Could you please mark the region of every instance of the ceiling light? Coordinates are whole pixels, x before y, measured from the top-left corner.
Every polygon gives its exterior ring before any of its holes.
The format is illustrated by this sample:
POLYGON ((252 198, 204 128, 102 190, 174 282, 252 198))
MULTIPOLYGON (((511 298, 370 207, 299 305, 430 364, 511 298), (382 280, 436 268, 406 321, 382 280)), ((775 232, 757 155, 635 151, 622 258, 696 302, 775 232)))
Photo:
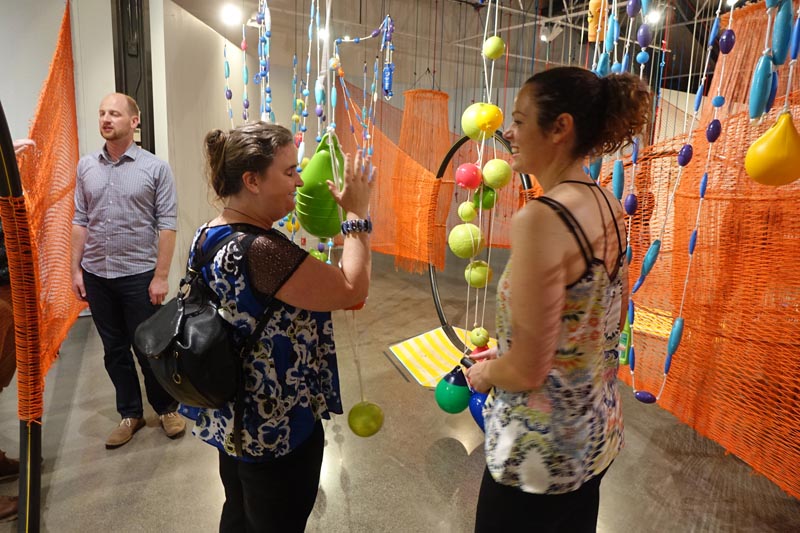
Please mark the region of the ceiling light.
POLYGON ((738 0, 727 0, 726 2, 727 6, 731 7, 735 6, 738 2, 738 0))
POLYGON ((662 16, 662 12, 658 10, 651 10, 646 17, 647 22, 652 25, 657 25, 660 21, 662 16))
POLYGON ((327 41, 328 37, 328 32, 327 28, 321 28, 318 32, 318 38, 322 41, 327 41))
POLYGON ((549 26, 545 24, 542 27, 540 35, 540 40, 544 42, 552 42, 563 32, 563 28, 559 25, 555 24, 549 26))
POLYGON ((242 13, 241 9, 237 6, 233 4, 228 3, 223 6, 220 13, 223 23, 229 26, 237 26, 242 24, 242 13))

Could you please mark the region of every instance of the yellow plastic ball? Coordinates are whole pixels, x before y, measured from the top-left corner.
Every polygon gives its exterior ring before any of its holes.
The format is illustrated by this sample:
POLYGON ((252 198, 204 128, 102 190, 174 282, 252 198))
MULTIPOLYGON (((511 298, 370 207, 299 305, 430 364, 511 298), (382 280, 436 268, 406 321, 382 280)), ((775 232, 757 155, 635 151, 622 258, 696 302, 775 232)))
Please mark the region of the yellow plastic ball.
POLYGON ((372 402, 362 401, 353 406, 348 415, 348 424, 353 433, 361 437, 369 437, 375 434, 381 429, 384 419, 384 415, 380 407, 372 402))
POLYGON ((308 157, 303 157, 300 163, 300 165, 301 169, 305 169, 308 164, 310 160, 308 157))
POLYGON ((506 46, 502 38, 498 36, 491 36, 484 42, 482 50, 483 55, 488 59, 493 60, 499 59, 505 52, 506 46))
POLYGON ((456 226, 452 229, 448 237, 448 244, 452 252, 459 258, 466 259, 476 255, 483 249, 484 241, 480 229, 474 225, 469 223, 465 223, 456 226))
POLYGON ((304 110, 305 106, 304 100, 298 98, 295 103, 295 107, 298 112, 302 112, 304 110))
POLYGON ((301 117, 297 114, 293 114, 291 118, 292 122, 296 123, 300 123, 301 119, 301 117))
POLYGON ((493 271, 486 261, 478 260, 476 261, 471 261, 465 269, 465 279, 471 287, 480 289, 486 287, 493 277, 493 271))
POLYGON ((484 183, 495 190, 505 186, 511 181, 513 172, 508 162, 502 159, 492 159, 485 164, 482 171, 484 183))
POLYGON ((490 337, 488 332, 485 328, 481 327, 477 327, 470 332, 470 342, 477 347, 483 347, 488 345, 490 337))
POLYGON ((484 104, 479 110, 476 117, 476 124, 481 131, 491 134, 502 126, 504 117, 501 109, 497 106, 493 104, 484 104))
POLYGON ((460 219, 464 222, 470 222, 476 218, 477 214, 475 207, 472 202, 466 201, 460 204, 458 208, 458 215, 460 219))

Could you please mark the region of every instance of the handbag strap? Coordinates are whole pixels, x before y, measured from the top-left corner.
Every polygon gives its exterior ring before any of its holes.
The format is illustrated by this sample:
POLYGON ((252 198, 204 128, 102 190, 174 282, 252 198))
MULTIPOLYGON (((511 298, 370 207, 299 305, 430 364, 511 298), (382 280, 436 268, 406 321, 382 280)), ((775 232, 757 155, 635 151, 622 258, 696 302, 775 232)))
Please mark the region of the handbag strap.
POLYGON ((243 453, 242 433, 245 387, 241 361, 253 348, 260 337, 274 311, 278 306, 274 298, 270 298, 256 326, 243 344, 239 353, 240 357, 240 363, 237 367, 237 391, 234 404, 234 418, 233 439, 236 456, 242 457, 243 453))
MULTIPOLYGON (((199 242, 193 258, 190 264, 191 270, 196 270, 205 266, 212 261, 217 252, 224 246, 234 239, 245 234, 241 232, 233 232, 226 236, 206 252, 202 252, 202 247, 199 242)), ((206 227, 203 231, 206 231, 210 228, 206 227)))

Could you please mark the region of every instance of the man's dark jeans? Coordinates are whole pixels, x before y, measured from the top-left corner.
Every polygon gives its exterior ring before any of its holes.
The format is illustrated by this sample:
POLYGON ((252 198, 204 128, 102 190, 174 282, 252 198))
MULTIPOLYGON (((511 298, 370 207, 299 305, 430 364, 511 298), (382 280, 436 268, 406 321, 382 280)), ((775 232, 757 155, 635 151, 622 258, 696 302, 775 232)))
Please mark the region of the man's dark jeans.
MULTIPOLYGON (((116 389, 116 407, 122 418, 139 418, 143 416, 143 407, 139 380, 132 354, 132 341, 136 327, 154 313, 159 308, 151 304, 148 290, 154 271, 111 279, 99 277, 84 271, 83 275, 87 298, 97 330, 103 342, 105 367, 116 389)), ((136 353, 143 376, 148 401, 158 415, 175 411, 178 403, 162 388, 153 375, 146 357, 136 353)))

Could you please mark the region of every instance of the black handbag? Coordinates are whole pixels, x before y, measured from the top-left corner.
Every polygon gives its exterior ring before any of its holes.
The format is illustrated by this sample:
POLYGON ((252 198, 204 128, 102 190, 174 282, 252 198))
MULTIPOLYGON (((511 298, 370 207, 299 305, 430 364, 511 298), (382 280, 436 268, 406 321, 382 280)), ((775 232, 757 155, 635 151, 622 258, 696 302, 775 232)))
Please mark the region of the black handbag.
POLYGON ((268 320, 273 305, 268 305, 254 330, 238 348, 234 342, 233 328, 219 313, 220 302, 201 274, 201 267, 213 260, 217 252, 230 241, 245 234, 234 232, 204 254, 196 253, 180 285, 177 297, 166 303, 150 317, 139 325, 134 334, 134 348, 147 357, 155 378, 174 399, 188 406, 218 408, 235 399, 234 431, 237 455, 241 455, 241 424, 244 387, 242 376, 242 358, 253 348, 268 320))

